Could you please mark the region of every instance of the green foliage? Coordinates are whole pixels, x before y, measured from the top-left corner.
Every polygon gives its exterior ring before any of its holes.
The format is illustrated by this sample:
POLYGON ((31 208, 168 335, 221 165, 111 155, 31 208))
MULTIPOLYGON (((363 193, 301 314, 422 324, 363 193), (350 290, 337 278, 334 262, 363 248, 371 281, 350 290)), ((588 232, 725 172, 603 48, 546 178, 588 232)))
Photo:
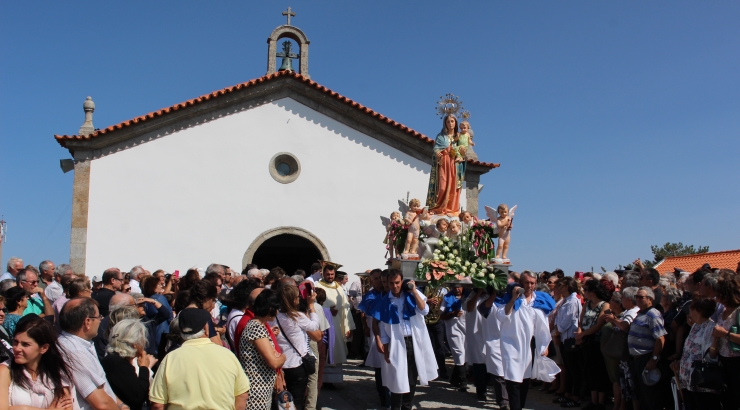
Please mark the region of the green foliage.
POLYGON ((709 246, 699 246, 695 248, 694 245, 684 245, 680 242, 676 243, 668 243, 668 242, 662 246, 652 245, 651 250, 654 256, 652 261, 647 260, 643 262, 646 268, 651 268, 667 257, 672 256, 680 256, 705 253, 709 251, 709 246))

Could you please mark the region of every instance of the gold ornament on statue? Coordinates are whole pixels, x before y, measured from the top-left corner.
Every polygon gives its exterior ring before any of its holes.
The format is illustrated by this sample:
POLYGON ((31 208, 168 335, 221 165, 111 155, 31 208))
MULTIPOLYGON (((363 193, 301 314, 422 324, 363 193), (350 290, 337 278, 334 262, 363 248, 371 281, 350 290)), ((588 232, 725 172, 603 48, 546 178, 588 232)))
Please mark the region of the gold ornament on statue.
POLYGON ((443 118, 449 115, 455 116, 457 118, 459 117, 459 113, 463 112, 463 102, 456 96, 449 93, 441 97, 437 104, 436 110, 438 115, 443 118))

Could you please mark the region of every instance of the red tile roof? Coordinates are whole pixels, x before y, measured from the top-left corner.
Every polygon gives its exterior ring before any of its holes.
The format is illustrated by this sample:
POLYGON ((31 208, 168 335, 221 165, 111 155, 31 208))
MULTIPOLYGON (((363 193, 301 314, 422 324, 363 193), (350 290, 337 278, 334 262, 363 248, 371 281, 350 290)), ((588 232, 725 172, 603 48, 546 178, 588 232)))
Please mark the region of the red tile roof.
POLYGON ((714 269, 729 269, 734 271, 737 267, 740 260, 740 249, 733 250, 681 256, 677 256, 667 257, 654 267, 662 274, 673 272, 674 268, 678 268, 681 270, 692 273, 702 266, 703 264, 708 263, 714 269))
MULTIPOLYGON (((165 108, 135 118, 97 131, 89 135, 54 135, 57 142, 64 148, 66 141, 75 140, 89 140, 144 121, 165 115, 171 112, 201 103, 241 89, 273 80, 280 77, 292 78, 329 95, 346 104, 392 126, 404 131, 408 134, 429 144, 433 144, 434 140, 365 106, 335 92, 295 72, 280 71, 253 80, 220 90, 165 108)), ((469 159, 468 163, 489 168, 495 168, 501 165, 469 159)))

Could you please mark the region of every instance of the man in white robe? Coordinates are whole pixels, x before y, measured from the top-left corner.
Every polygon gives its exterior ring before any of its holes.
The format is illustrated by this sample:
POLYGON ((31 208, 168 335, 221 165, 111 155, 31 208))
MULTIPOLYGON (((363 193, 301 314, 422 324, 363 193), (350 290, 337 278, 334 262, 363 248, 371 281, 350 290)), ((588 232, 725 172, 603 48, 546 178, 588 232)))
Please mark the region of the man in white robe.
POLYGON ((529 379, 538 379, 550 383, 559 371, 557 365, 547 357, 547 349, 551 339, 547 316, 556 304, 550 295, 543 292, 535 292, 536 278, 530 271, 523 271, 519 283, 512 283, 507 286, 507 294, 497 307, 496 316, 500 324, 500 344, 504 376, 511 410, 521 410, 525 404, 529 385, 529 379))
POLYGON ((404 284, 401 272, 397 269, 390 269, 388 279, 390 291, 381 301, 378 307, 378 315, 380 319, 381 340, 383 344, 386 365, 382 369, 383 384, 391 391, 391 410, 411 410, 418 377, 420 386, 427 386, 429 381, 437 378, 437 366, 433 358, 433 352, 424 319, 429 310, 424 295, 416 289, 414 280, 404 284))
POLYGON ((383 385, 382 378, 382 368, 385 362, 382 342, 380 341, 379 328, 376 317, 376 310, 380 301, 384 295, 384 288, 381 277, 382 273, 381 269, 376 269, 370 272, 370 280, 372 288, 365 294, 362 301, 358 306, 358 310, 364 313, 366 322, 365 330, 367 337, 366 339, 369 349, 365 364, 367 366, 375 369, 375 381, 382 408, 387 408, 390 404, 390 391, 383 385))
POLYGON ((489 377, 486 369, 485 336, 483 329, 483 324, 484 318, 478 311, 477 307, 488 298, 488 294, 482 289, 478 288, 471 292, 464 304, 464 308, 466 312, 466 362, 472 366, 474 383, 476 390, 476 396, 479 401, 486 401, 486 393, 489 377))
POLYGON ((462 286, 458 284, 452 284, 449 291, 443 299, 440 309, 440 320, 444 322, 447 340, 452 356, 454 366, 450 383, 460 391, 467 391, 467 379, 465 369, 466 360, 465 353, 466 327, 465 323, 466 317, 465 312, 462 305, 465 300, 462 291, 462 286))
POLYGON ((500 325, 496 316, 498 308, 494 302, 497 296, 495 291, 490 287, 487 292, 489 296, 485 301, 478 306, 478 310, 484 319, 482 324, 485 341, 485 347, 486 371, 495 378, 493 384, 496 403, 499 407, 509 407, 508 395, 505 388, 504 374, 503 367, 500 344, 500 325))
POLYGON ((327 364, 324 370, 323 377, 323 383, 343 383, 342 365, 347 362, 347 339, 350 335, 350 332, 355 329, 355 324, 350 312, 350 303, 344 288, 335 280, 336 268, 328 264, 323 267, 323 279, 316 283, 316 287, 324 289, 327 297, 322 307, 329 308, 333 316, 333 326, 335 333, 335 342, 333 348, 333 364, 327 364))

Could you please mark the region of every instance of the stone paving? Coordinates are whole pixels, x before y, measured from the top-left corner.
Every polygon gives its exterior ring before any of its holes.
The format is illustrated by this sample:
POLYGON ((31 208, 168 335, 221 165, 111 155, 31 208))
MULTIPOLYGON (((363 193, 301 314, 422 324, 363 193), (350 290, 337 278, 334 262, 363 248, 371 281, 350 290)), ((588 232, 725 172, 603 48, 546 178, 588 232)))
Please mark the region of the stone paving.
MULTIPOLYGON (((361 361, 357 360, 350 360, 344 367, 345 371, 344 383, 335 386, 322 389, 319 404, 323 410, 366 409, 382 409, 375 389, 374 370, 367 367, 360 367, 361 361)), ((414 403, 418 409, 499 409, 494 400, 490 400, 484 403, 477 401, 472 384, 469 386, 468 393, 460 392, 443 381, 432 381, 428 387, 417 386, 414 403)), ((531 388, 527 399, 526 409, 543 410, 550 410, 561 409, 559 405, 552 404, 553 396, 538 391, 538 387, 531 388)), ((493 389, 489 387, 489 399, 493 394, 493 389)), ((451 361, 448 360, 448 371, 451 371, 451 361)))

